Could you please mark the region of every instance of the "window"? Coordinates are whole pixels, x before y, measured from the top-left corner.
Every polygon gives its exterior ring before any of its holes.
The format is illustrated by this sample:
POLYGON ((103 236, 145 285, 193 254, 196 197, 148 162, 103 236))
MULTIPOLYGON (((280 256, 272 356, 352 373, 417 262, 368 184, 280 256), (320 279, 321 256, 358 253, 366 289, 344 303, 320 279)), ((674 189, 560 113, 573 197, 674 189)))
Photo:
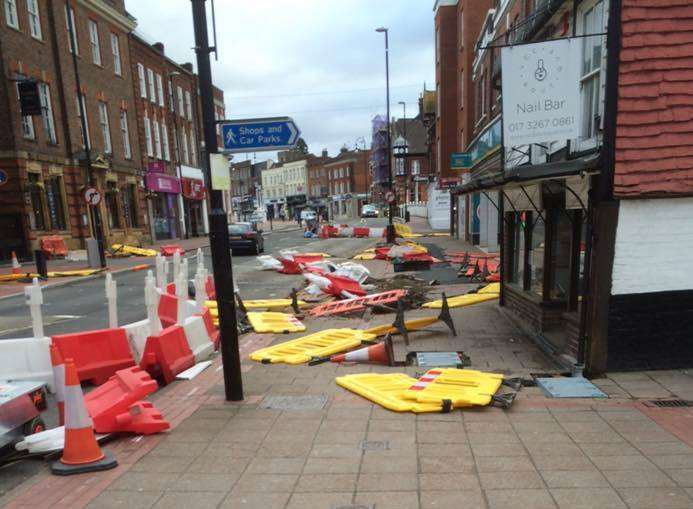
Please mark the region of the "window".
MULTIPOLYGON (((22 135, 24 139, 34 140, 36 138, 34 124, 32 116, 21 116, 22 135)), ((19 99, 19 94, 18 83, 17 86, 17 93, 19 99)))
POLYGON ((109 181, 106 186, 105 201, 108 219, 109 228, 113 229, 122 227, 121 225, 119 213, 117 196, 119 191, 117 187, 117 182, 109 181))
POLYGON ((183 148, 183 160, 186 164, 190 164, 189 155, 188 137, 185 129, 184 127, 181 131, 182 137, 181 143, 183 148))
POLYGON ((103 138, 104 148, 104 153, 108 154, 112 154, 112 147, 110 131, 109 119, 107 105, 104 101, 99 101, 98 105, 99 111, 99 120, 103 138))
POLYGON ((42 184, 40 181, 40 175, 35 173, 29 173, 28 175, 30 194, 31 209, 30 218, 30 227, 34 230, 45 230, 45 219, 43 207, 43 197, 42 184))
POLYGON ((114 73, 119 76, 123 75, 122 74, 122 68, 120 52, 119 41, 119 37, 115 34, 111 33, 110 37, 111 39, 111 46, 113 58, 114 68, 114 73))
POLYGON ((177 163, 180 164, 181 161, 180 158, 179 144, 178 131, 174 123, 173 131, 174 151, 177 163))
POLYGON ((43 112, 42 114, 44 130, 48 139, 49 143, 56 144, 57 142, 57 137, 56 133, 49 85, 45 83, 39 83, 39 91, 40 101, 43 112))
POLYGON ((173 87, 172 82, 169 78, 168 84, 169 104, 171 111, 175 111, 175 102, 173 94, 173 87))
POLYGON ((120 114, 120 127, 123 143, 123 154, 125 159, 131 159, 132 156, 131 149, 129 134, 127 111, 121 109, 120 114))
POLYGON ((156 103, 156 92, 154 78, 154 73, 151 69, 147 69, 147 77, 149 85, 149 98, 152 103, 156 103))
POLYGON ((6 21, 7 25, 18 30, 19 26, 17 10, 16 0, 4 0, 5 9, 5 13, 6 21))
POLYGON ((140 63, 137 64, 139 82, 140 96, 142 98, 147 98, 147 90, 145 78, 145 71, 144 66, 140 63))
POLYGON ((70 52, 73 53, 79 54, 79 49, 77 33, 77 27, 75 22, 74 9, 66 4, 65 10, 66 14, 66 27, 70 44, 70 52))
POLYGON ((186 91, 185 93, 186 115, 187 119, 191 121, 192 121, 193 117, 192 112, 192 106, 191 95, 189 91, 186 91))
POLYGON ((413 160, 411 164, 411 175, 415 176, 420 174, 420 161, 416 160, 413 160))
POLYGON ((101 57, 99 40, 98 27, 97 23, 93 20, 90 19, 88 22, 89 30, 90 44, 92 56, 93 63, 100 66, 102 62, 101 61, 101 57))
POLYGON ((44 184, 46 200, 49 214, 51 229, 56 230, 66 230, 65 209, 63 195, 62 176, 52 176, 43 180, 44 184))
POLYGON ((161 160, 162 154, 160 127, 158 120, 153 120, 153 129, 154 143, 156 158, 161 160))
POLYGON ((162 137, 163 157, 166 161, 170 161, 170 155, 169 138, 167 124, 163 121, 161 126, 162 132, 162 137))
POLYGON ((179 85, 177 88, 178 110, 178 115, 180 116, 184 116, 184 104, 183 93, 182 89, 179 85))
POLYGON ((78 123, 80 127, 79 131, 82 142, 82 147, 86 148, 84 137, 84 131, 86 131, 87 137, 87 141, 90 147, 91 147, 88 118, 86 106, 85 97, 82 93, 76 99, 76 108, 78 123), (84 112, 84 120, 85 122, 84 129, 82 129, 82 120, 80 106, 80 101, 79 97, 81 97, 82 108, 84 112))
POLYGON ((31 36, 37 39, 42 39, 42 33, 40 17, 40 13, 38 5, 38 0, 27 0, 27 7, 29 23, 29 28, 31 36))
POLYGON ((539 295, 543 295, 544 265, 545 241, 545 225, 544 221, 541 217, 537 217, 531 230, 530 260, 530 290, 539 295))
MULTIPOLYGON (((583 42, 583 54, 581 83, 582 99, 582 137, 587 139, 596 137, 599 126, 600 114, 600 79, 603 37, 584 37, 583 42)), ((603 2, 598 0, 593 7, 586 10, 582 16, 583 34, 599 33, 603 31, 603 2)))
POLYGON ((573 226, 570 218, 567 214, 571 213, 570 211, 555 209, 548 211, 549 216, 551 251, 549 270, 550 276, 550 299, 564 301, 569 299, 571 275, 571 251, 573 232, 573 226))
POLYGON ((126 226, 129 228, 135 228, 139 227, 136 196, 135 184, 128 184, 123 187, 122 192, 123 213, 126 226))
POLYGON ((150 158, 154 156, 152 140, 151 125, 149 117, 145 115, 144 120, 145 137, 146 143, 147 154, 150 158))
POLYGON ((162 77, 159 73, 156 76, 156 82, 158 94, 158 102, 161 107, 165 107, 165 102, 163 84, 162 77))
POLYGON ((524 212, 513 213, 512 248, 513 246, 509 280, 513 283, 517 284, 524 289, 525 259, 525 250, 527 230, 527 214, 524 212))
POLYGON ((193 166, 197 166, 197 143, 194 129, 191 129, 190 140, 191 159, 191 163, 193 166))

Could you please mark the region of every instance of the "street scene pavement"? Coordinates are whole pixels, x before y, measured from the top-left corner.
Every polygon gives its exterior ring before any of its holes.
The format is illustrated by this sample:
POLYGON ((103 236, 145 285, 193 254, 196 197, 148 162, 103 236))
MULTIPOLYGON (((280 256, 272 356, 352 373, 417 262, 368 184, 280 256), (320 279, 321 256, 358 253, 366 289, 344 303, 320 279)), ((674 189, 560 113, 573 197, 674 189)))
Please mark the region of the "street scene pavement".
MULTIPOLYGON (((170 432, 153 436, 117 439, 105 446, 120 462, 114 471, 81 475, 68 479, 51 477, 44 462, 29 459, 1 467, 0 505, 11 507, 141 507, 310 508, 579 507, 685 508, 693 506, 693 412, 686 408, 658 408, 651 400, 692 397, 693 379, 687 371, 633 372, 593 380, 609 397, 605 399, 550 399, 536 387, 523 387, 510 409, 491 407, 432 414, 394 413, 336 385, 334 379, 345 374, 399 372, 415 376, 420 366, 391 367, 359 364, 267 365, 248 360, 250 351, 302 335, 250 334, 240 336, 245 401, 225 403, 220 357, 195 380, 174 382, 150 398, 173 425, 170 432)), ((558 366, 526 338, 493 302, 451 310, 459 336, 453 339, 444 325, 435 324, 423 332, 410 334, 410 346, 395 338, 396 357, 402 359, 408 351, 455 349, 469 355, 471 368, 530 378, 531 373, 558 373, 558 366)), ((47 326, 47 334, 106 326, 101 278, 45 291, 47 315, 75 315, 47 326)), ((259 270, 254 256, 235 256, 233 270, 243 298, 283 298, 302 278, 259 270)), ((299 231, 271 233, 266 239, 266 252, 275 253, 280 249, 330 253, 338 262, 376 244, 372 239, 304 239, 299 231)), ((121 292, 123 323, 143 318, 143 273, 128 273, 115 276, 121 292)), ((308 333, 336 327, 362 328, 391 321, 391 314, 357 318, 326 317, 306 320, 308 333)), ((394 277, 388 261, 363 261, 377 279, 394 277)), ((431 297, 443 291, 456 294, 475 285, 453 282, 431 287, 431 297)), ((4 315, 21 312, 21 298, 0 300, 4 315)), ((443 237, 420 240, 434 251, 454 242, 443 237)), ((431 314, 417 309, 407 319, 431 314)), ((436 269, 442 275, 449 263, 436 269)))

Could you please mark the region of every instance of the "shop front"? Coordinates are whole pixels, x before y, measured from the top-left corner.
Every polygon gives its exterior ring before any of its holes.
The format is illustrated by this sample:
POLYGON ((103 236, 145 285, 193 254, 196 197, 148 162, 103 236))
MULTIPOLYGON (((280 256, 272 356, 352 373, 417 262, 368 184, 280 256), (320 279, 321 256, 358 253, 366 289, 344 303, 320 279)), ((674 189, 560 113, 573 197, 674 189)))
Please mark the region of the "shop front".
POLYGON ((148 194, 153 237, 157 240, 174 239, 179 237, 177 198, 181 193, 181 184, 179 179, 159 171, 162 166, 151 164, 145 179, 145 183, 148 194))
POLYGON ((300 194, 296 195, 286 196, 286 204, 288 209, 287 213, 288 213, 287 219, 295 219, 297 215, 302 209, 306 207, 307 202, 307 198, 305 194, 300 194))
POLYGON ((191 236, 196 237, 204 235, 208 232, 208 225, 206 195, 206 189, 204 183, 204 178, 201 170, 196 168, 181 166, 181 173, 182 177, 181 182, 182 191, 181 198, 186 236, 191 236))

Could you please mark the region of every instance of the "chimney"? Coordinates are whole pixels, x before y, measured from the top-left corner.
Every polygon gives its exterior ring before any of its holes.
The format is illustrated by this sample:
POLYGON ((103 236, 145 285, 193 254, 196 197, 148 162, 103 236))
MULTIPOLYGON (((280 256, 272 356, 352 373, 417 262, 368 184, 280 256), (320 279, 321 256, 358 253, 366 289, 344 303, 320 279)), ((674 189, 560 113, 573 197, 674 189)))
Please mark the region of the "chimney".
POLYGON ((322 156, 323 158, 327 158, 329 157, 328 155, 328 151, 327 149, 323 149, 322 152, 322 156))
POLYGON ((153 48, 163 55, 164 53, 165 55, 165 47, 163 43, 161 42, 157 42, 153 44, 153 48))
POLYGON ((189 62, 186 62, 181 65, 182 68, 191 73, 193 73, 193 64, 189 62))

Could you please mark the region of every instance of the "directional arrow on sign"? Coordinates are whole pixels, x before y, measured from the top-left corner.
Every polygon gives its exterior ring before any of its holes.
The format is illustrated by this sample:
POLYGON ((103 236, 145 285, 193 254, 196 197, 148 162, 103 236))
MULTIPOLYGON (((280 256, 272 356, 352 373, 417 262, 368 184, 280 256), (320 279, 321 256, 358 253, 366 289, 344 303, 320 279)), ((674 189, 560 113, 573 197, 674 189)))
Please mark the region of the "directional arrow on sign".
POLYGON ((279 117, 277 118, 250 119, 223 121, 221 125, 224 151, 228 153, 270 151, 290 149, 294 148, 300 136, 301 132, 292 119, 288 117, 279 117))

